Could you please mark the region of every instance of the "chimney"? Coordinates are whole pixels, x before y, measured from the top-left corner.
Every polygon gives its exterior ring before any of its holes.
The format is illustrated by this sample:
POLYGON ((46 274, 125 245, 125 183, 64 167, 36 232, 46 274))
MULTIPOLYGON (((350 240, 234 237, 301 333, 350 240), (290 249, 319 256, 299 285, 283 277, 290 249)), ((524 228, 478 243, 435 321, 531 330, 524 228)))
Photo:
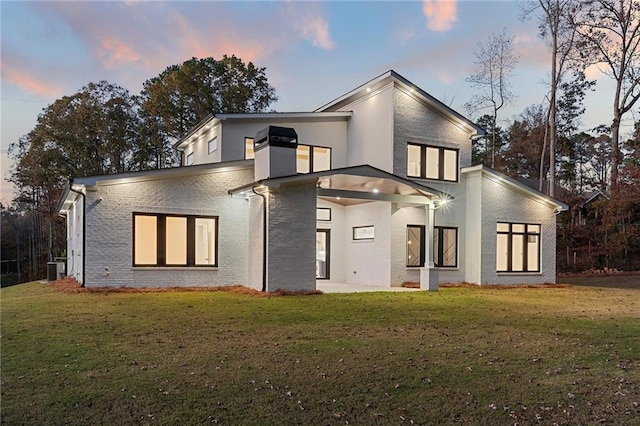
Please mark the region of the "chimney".
POLYGON ((254 140, 254 146, 255 158, 254 162, 255 180, 258 181, 265 179, 279 177, 297 175, 296 149, 298 144, 297 138, 297 134, 293 128, 280 127, 276 126, 269 126, 256 133, 254 140))

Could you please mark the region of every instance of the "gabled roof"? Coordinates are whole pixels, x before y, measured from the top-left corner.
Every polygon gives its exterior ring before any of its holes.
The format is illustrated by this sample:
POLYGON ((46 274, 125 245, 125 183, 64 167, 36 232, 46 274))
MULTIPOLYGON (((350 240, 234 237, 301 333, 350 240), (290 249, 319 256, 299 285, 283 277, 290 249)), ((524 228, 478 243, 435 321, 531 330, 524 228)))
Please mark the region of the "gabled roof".
POLYGON ((475 172, 480 172, 489 177, 496 180, 513 189, 541 202, 546 205, 559 211, 566 211, 570 208, 567 204, 550 197, 519 181, 483 165, 477 165, 461 169, 461 173, 465 174, 475 172))
POLYGON ((409 91, 419 98, 425 103, 449 118, 462 123, 466 127, 473 131, 478 135, 484 135, 486 131, 470 120, 432 96, 393 70, 390 70, 386 72, 328 103, 315 110, 314 112, 319 112, 336 111, 345 106, 393 82, 409 91))
POLYGON ((279 112, 257 113, 228 113, 210 114, 193 127, 189 132, 174 143, 173 147, 179 149, 195 134, 206 126, 212 127, 223 121, 232 120, 271 120, 276 119, 313 120, 332 118, 338 118, 347 119, 351 117, 351 111, 339 111, 340 108, 381 88, 393 83, 404 88, 422 101, 453 121, 460 123, 470 131, 483 136, 486 131, 470 120, 432 96, 393 70, 390 70, 311 112, 279 112))
POLYGON ((581 207, 583 207, 595 201, 596 200, 600 197, 604 197, 605 199, 609 200, 609 197, 605 194, 599 190, 594 190, 596 191, 592 191, 586 192, 582 194, 582 198, 584 199, 583 204, 582 202, 581 207))

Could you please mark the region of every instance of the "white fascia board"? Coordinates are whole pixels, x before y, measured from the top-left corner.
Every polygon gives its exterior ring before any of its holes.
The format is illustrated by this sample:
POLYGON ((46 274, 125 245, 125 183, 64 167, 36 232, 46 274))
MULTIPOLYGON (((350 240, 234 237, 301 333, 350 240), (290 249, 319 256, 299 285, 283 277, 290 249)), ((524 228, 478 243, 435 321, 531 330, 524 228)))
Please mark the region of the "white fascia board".
POLYGON ((74 185, 81 185, 88 188, 107 185, 123 184, 137 182, 178 177, 202 175, 212 173, 253 168, 254 160, 240 160, 236 161, 231 161, 215 163, 210 163, 191 166, 185 166, 163 169, 159 169, 98 176, 80 178, 72 180, 74 185))
POLYGON ((402 76, 393 70, 390 70, 386 72, 328 103, 315 110, 315 112, 320 112, 337 107, 342 104, 353 102, 362 97, 368 96, 384 87, 392 83, 403 89, 414 96, 425 104, 431 107, 454 122, 460 123, 467 131, 476 135, 483 135, 487 132, 476 124, 429 94, 425 91, 402 76))
POLYGON ((352 113, 348 111, 341 111, 337 112, 281 112, 259 113, 244 113, 222 114, 216 114, 215 117, 221 121, 242 120, 261 120, 266 121, 276 119, 276 120, 289 119, 295 120, 296 119, 316 120, 325 119, 337 119, 344 120, 349 119, 352 115, 352 113))
POLYGON ((173 146, 174 149, 183 150, 188 145, 193 142, 194 135, 196 139, 205 132, 206 132, 220 123, 220 120, 215 117, 214 115, 210 114, 204 119, 193 127, 189 132, 178 140, 173 146))
POLYGON ((58 214, 62 215, 66 215, 70 211, 72 207, 77 201, 80 196, 78 192, 86 193, 86 187, 70 181, 70 183, 64 190, 62 194, 58 203, 57 210, 58 214), (73 191, 71 190, 73 187, 73 191))
POLYGON ((323 112, 330 108, 342 103, 353 97, 360 97, 357 95, 367 94, 374 90, 378 90, 380 85, 386 85, 386 83, 382 83, 383 81, 388 79, 392 77, 392 71, 388 71, 384 73, 346 93, 313 111, 316 112, 323 112))
POLYGON ((487 168, 482 165, 477 165, 460 169, 462 174, 479 173, 491 180, 513 189, 551 208, 561 211, 566 211, 570 208, 568 205, 533 189, 508 176, 489 168, 487 168))

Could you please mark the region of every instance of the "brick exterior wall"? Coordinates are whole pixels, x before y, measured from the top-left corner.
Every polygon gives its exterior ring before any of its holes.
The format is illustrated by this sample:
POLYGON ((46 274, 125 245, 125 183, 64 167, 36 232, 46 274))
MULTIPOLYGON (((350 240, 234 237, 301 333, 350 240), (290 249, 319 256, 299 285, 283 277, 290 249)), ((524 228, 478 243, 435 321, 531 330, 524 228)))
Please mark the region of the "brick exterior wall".
POLYGON ((556 249, 555 243, 556 237, 556 215, 552 208, 533 198, 511 188, 499 180, 481 173, 479 170, 466 174, 469 185, 468 192, 472 192, 481 207, 479 215, 469 219, 474 220, 474 224, 468 224, 473 235, 480 235, 479 244, 474 240, 474 251, 473 256, 478 256, 480 260, 479 264, 475 264, 474 269, 479 269, 480 277, 470 271, 467 275, 472 282, 479 284, 523 284, 554 283, 556 279, 555 257, 556 249), (496 273, 496 222, 505 222, 535 224, 541 224, 540 246, 541 244, 540 272, 526 272, 496 273))
POLYGON ((406 266, 407 258, 407 225, 426 225, 427 219, 427 213, 425 207, 421 206, 411 207, 403 207, 399 208, 397 204, 392 203, 391 226, 391 286, 399 286, 406 281, 415 282, 420 282, 420 268, 406 266))
POLYGON ((267 291, 274 291, 280 289, 295 291, 300 290, 312 290, 316 288, 315 271, 316 247, 315 243, 316 225, 316 189, 315 182, 310 183, 273 188, 269 190, 267 209, 268 234, 267 279, 267 291))
POLYGON ((459 157, 460 167, 471 166, 471 142, 469 133, 440 114, 420 102, 409 93, 397 87, 394 91, 394 112, 393 159, 393 173, 399 176, 406 177, 407 167, 407 142, 411 141, 416 143, 453 148, 459 149, 459 157))
POLYGON ((264 226, 263 215, 264 201, 262 196, 255 195, 249 198, 249 222, 248 243, 249 256, 248 263, 248 281, 247 285, 251 288, 262 291, 263 287, 263 271, 264 235, 264 226))
POLYGON ((227 193, 228 189, 246 184, 254 180, 252 167, 233 171, 214 171, 204 174, 166 179, 152 179, 127 183, 99 185, 97 191, 87 191, 86 268, 86 286, 125 286, 129 287, 148 286, 162 287, 167 286, 209 286, 241 284, 246 285, 248 280, 248 253, 247 246, 249 227, 248 200, 233 198, 227 193), (218 267, 191 268, 181 267, 133 267, 132 236, 133 212, 218 216, 218 267))
POLYGON ((492 179, 484 178, 482 184, 482 279, 482 283, 513 284, 555 283, 556 277, 556 249, 555 245, 556 231, 556 216, 552 209, 533 199, 517 192, 492 179), (504 222, 542 224, 541 237, 541 256, 540 261, 541 273, 496 273, 496 225, 497 221, 504 222))

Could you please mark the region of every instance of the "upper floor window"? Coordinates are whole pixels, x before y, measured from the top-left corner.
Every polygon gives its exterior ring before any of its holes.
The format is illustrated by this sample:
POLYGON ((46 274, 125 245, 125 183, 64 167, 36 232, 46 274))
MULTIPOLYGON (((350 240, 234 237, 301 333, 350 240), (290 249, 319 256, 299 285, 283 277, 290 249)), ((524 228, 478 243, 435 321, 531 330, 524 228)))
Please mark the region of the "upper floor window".
POLYGON ((541 225, 535 224, 509 223, 502 223, 498 222, 496 228, 497 232, 496 251, 496 268, 497 272, 540 272, 540 239, 541 225))
POLYGON ((208 154, 210 154, 217 150, 218 146, 217 140, 217 136, 215 136, 210 140, 208 142, 208 154))
POLYGON ((188 154, 187 153, 186 160, 186 164, 187 166, 195 164, 194 163, 194 153, 192 152, 188 154))
POLYGON ((247 159, 253 159, 255 158, 254 147, 254 139, 249 137, 245 137, 245 141, 244 158, 247 159))
POLYGON ((297 168, 297 173, 308 173, 329 170, 331 169, 331 148, 298 144, 297 151, 296 150, 297 168))
POLYGON ((410 177, 457 182, 458 178, 458 150, 454 149, 408 143, 407 148, 407 176, 410 177))
MULTIPOLYGON (((329 170, 331 169, 331 153, 332 149, 329 147, 324 147, 299 144, 296 150, 297 173, 304 174, 314 172, 329 170)), ((245 137, 245 149, 244 151, 245 159, 254 159, 255 157, 253 138, 245 137)))

